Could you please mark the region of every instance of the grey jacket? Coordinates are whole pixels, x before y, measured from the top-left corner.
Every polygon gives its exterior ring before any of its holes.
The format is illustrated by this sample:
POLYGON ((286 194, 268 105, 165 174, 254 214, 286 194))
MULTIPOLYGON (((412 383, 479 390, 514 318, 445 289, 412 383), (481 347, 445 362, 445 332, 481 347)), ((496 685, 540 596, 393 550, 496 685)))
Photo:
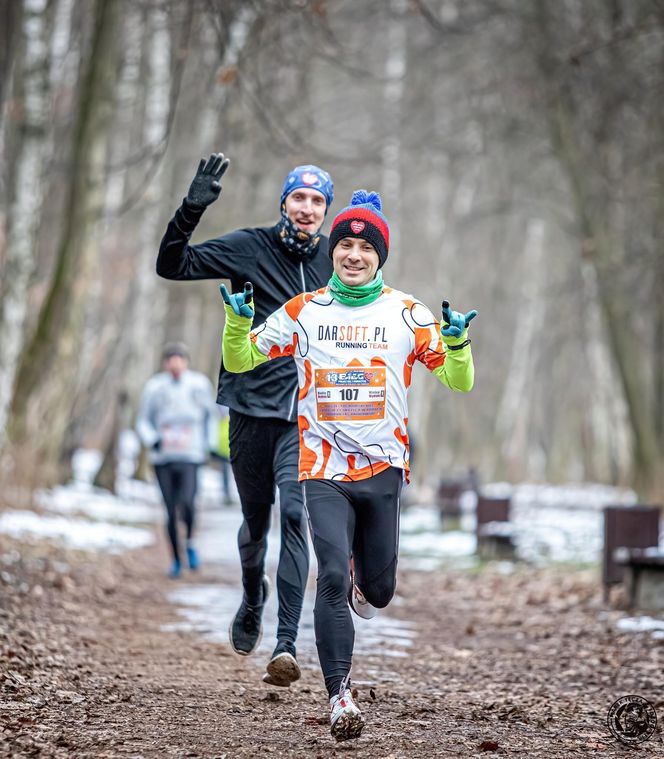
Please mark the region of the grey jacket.
POLYGON ((218 420, 212 384, 206 376, 200 373, 187 370, 177 380, 168 372, 159 373, 149 379, 142 392, 136 426, 136 430, 142 442, 150 451, 150 460, 154 465, 180 461, 202 464, 216 444, 218 420))

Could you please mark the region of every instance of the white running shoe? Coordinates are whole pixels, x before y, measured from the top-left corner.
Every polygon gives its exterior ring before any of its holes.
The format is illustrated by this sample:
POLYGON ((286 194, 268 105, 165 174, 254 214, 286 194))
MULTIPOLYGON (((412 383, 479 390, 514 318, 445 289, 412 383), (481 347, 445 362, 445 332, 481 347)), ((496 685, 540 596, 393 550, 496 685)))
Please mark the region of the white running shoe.
POLYGON ((365 619, 372 619, 377 615, 378 609, 369 603, 355 583, 353 582, 349 591, 348 601, 351 608, 357 615, 365 619))
POLYGON ((359 709, 353 701, 350 689, 345 689, 343 695, 335 696, 330 699, 331 714, 331 733, 337 741, 341 741, 359 738, 364 726, 364 720, 359 709))

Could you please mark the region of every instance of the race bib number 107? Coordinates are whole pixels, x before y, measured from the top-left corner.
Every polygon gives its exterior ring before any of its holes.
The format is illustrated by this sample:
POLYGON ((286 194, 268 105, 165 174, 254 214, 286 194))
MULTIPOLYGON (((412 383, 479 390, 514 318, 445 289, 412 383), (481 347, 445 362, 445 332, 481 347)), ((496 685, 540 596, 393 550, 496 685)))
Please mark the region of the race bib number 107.
POLYGON ((383 419, 385 415, 386 383, 386 369, 375 367, 345 367, 320 369, 315 370, 315 385, 317 416, 318 421, 359 421, 383 419))

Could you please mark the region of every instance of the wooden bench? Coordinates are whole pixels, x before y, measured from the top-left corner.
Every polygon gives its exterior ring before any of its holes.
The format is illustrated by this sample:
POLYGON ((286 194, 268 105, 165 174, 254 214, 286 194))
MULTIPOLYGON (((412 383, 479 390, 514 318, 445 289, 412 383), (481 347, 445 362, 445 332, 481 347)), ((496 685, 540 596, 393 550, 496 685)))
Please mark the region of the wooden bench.
POLYGON ((471 491, 477 493, 479 486, 479 479, 477 473, 474 469, 470 469, 465 476, 452 478, 445 478, 441 479, 436 493, 436 503, 438 507, 440 515, 443 519, 450 517, 456 518, 461 516, 461 499, 464 493, 471 491))
POLYGON ((461 514, 461 497, 466 490, 465 486, 462 482, 454 480, 442 480, 438 488, 436 495, 436 501, 441 518, 452 517, 459 517, 461 514))
POLYGON ((477 503, 477 522, 476 526, 477 546, 477 553, 482 560, 513 560, 516 555, 516 549, 514 541, 514 525, 509 521, 511 502, 511 498, 498 498, 479 495, 477 503))
POLYGON ((638 549, 657 547, 659 542, 659 528, 660 510, 659 506, 643 505, 611 505, 604 508, 604 535, 602 576, 605 603, 609 601, 610 587, 623 581, 625 570, 625 565, 615 560, 615 553, 617 548, 638 549))
POLYGON ((664 547, 632 548, 620 547, 614 550, 613 559, 624 568, 623 580, 630 607, 636 607, 653 610, 664 610, 664 547))

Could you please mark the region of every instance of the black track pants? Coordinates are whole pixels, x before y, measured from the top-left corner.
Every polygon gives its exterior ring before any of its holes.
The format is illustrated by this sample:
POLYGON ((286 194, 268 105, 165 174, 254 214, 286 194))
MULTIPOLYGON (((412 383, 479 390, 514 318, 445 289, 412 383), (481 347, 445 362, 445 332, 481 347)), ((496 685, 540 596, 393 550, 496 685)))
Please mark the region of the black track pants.
POLYGON ((390 468, 371 478, 352 482, 310 479, 303 482, 305 500, 318 566, 317 589, 314 616, 317 650, 329 696, 337 695, 341 683, 350 671, 354 641, 354 628, 348 603, 350 584, 350 560, 352 554, 355 571, 355 581, 369 603, 378 608, 386 607, 395 592, 399 527, 399 502, 402 483, 402 470, 390 468))
POLYGON ((244 520, 239 531, 238 538, 244 592, 251 604, 260 601, 260 585, 264 570, 271 511, 275 496, 275 484, 279 489, 281 533, 281 548, 277 572, 278 612, 277 639, 295 642, 309 568, 309 554, 301 486, 298 482, 299 441, 297 424, 277 419, 252 417, 230 410, 230 443, 231 463, 240 498, 244 520))
POLYGON ((183 462, 171 462, 155 465, 155 472, 164 500, 167 512, 167 531, 174 559, 180 560, 177 533, 177 517, 179 513, 186 526, 186 539, 191 539, 193 532, 195 516, 195 499, 197 487, 197 472, 199 465, 195 463, 183 462))

